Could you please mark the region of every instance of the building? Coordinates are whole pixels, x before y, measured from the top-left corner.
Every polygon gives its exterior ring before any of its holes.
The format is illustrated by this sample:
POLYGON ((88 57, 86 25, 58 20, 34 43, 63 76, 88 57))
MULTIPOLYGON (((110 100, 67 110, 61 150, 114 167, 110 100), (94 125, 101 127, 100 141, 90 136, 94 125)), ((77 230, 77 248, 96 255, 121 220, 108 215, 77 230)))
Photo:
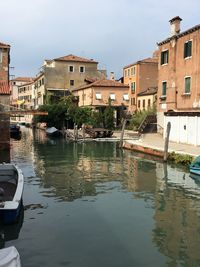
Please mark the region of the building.
POLYGON ((114 106, 115 112, 115 116, 117 124, 118 124, 122 114, 128 107, 129 99, 128 93, 129 91, 129 86, 113 80, 114 79, 110 80, 102 79, 104 80, 98 80, 82 86, 75 89, 73 89, 73 94, 79 98, 79 106, 82 107, 90 107, 97 110, 101 109, 105 109, 105 107, 107 107, 109 103, 109 99, 111 100, 111 104, 113 108, 114 106))
MULTIPOLYGON (((30 77, 30 81, 21 85, 18 86, 18 102, 17 100, 18 107, 19 109, 30 110, 34 109, 35 91, 35 86, 34 79, 30 77)), ((33 115, 27 114, 22 117, 19 117, 18 120, 19 122, 27 124, 31 124, 32 122, 33 115)))
POLYGON ((33 78, 31 77, 19 77, 12 79, 10 82, 11 95, 10 100, 11 106, 16 107, 16 108, 19 107, 20 102, 17 100, 19 100, 18 98, 18 94, 19 86, 24 85, 28 83, 33 81, 33 78))
POLYGON ((88 59, 80 57, 73 55, 68 55, 63 57, 62 57, 51 60, 45 60, 40 73, 37 75, 35 88, 36 90, 36 109, 40 105, 42 105, 50 100, 53 101, 55 96, 55 101, 59 97, 69 94, 73 89, 85 84, 87 84, 86 79, 106 79, 106 70, 98 70, 98 62, 92 59, 88 59))
POLYGON ((158 116, 158 131, 165 134, 166 125, 170 120, 172 128, 171 126, 170 140, 178 142, 191 144, 200 145, 200 66, 200 25, 195 26, 185 31, 181 32, 180 27, 181 18, 178 16, 170 20, 171 30, 171 36, 168 38, 158 43, 159 53, 159 64, 158 87, 158 103, 157 107, 158 111, 157 118, 158 116))
POLYGON ((144 91, 137 94, 137 110, 147 110, 151 109, 156 108, 157 104, 157 87, 151 87, 144 91))
MULTIPOLYGON (((4 112, 9 111, 10 99, 9 77, 9 73, 10 53, 10 45, 0 42, 0 112, 4 112)), ((9 133, 9 115, 8 115, 1 113, 0 116, 0 127, 1 131, 0 140, 0 150, 9 150, 10 146, 9 145, 10 134, 9 133)))
POLYGON ((129 106, 128 110, 131 114, 135 112, 138 108, 138 101, 137 97, 138 93, 145 91, 150 87, 157 87, 158 77, 158 60, 156 56, 152 57, 154 58, 148 58, 141 60, 129 65, 125 66, 123 70, 124 81, 124 85, 125 84, 129 85, 129 106))

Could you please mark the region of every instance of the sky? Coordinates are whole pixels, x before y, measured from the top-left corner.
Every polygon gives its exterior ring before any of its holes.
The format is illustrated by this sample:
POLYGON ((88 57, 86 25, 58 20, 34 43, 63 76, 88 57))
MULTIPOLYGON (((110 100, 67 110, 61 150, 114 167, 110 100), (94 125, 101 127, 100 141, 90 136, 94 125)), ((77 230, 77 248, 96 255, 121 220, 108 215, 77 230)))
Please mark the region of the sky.
POLYGON ((11 44, 11 53, 10 74, 16 77, 23 76, 33 77, 37 74, 45 59, 52 59, 70 54, 92 59, 99 62, 99 69, 106 69, 108 74, 113 70, 116 79, 122 77, 122 70, 124 66, 145 58, 151 57, 157 46, 157 42, 164 40, 170 36, 170 29, 169 20, 175 16, 179 16, 183 19, 181 23, 181 31, 186 30, 200 23, 200 15, 199 17, 200 4, 199 0, 170 0, 166 1, 154 0, 70 0, 0 0, 0 19, 1 23, 0 32, 0 42, 11 44))

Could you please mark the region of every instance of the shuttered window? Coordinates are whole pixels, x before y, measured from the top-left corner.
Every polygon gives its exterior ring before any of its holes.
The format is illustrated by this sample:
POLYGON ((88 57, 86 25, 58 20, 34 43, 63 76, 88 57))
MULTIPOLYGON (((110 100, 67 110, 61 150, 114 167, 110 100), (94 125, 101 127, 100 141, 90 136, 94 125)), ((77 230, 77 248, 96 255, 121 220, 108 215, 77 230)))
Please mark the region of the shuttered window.
POLYGON ((192 41, 190 40, 191 41, 187 41, 184 45, 184 58, 191 57, 192 55, 192 41))
POLYGON ((162 83, 162 96, 166 96, 167 84, 167 82, 165 81, 163 82, 162 83))
POLYGON ((161 54, 161 65, 166 64, 168 63, 169 59, 169 52, 167 49, 166 51, 162 51, 161 54))
POLYGON ((185 77, 185 94, 190 94, 191 88, 191 77, 185 77))

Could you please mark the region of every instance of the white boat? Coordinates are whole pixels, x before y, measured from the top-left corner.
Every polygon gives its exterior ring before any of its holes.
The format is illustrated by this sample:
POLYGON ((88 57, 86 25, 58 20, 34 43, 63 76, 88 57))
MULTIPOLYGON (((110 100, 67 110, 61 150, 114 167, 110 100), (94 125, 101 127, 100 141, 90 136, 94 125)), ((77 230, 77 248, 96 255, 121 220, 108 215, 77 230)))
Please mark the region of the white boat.
POLYGON ((20 256, 17 250, 14 246, 12 246, 7 248, 1 249, 0 250, 0 267, 21 267, 20 256))
POLYGON ((22 204, 22 198, 24 182, 24 178, 22 172, 16 165, 12 164, 0 164, 0 221, 7 224, 16 222, 18 218, 22 204))
POLYGON ((49 136, 56 136, 60 135, 60 133, 58 129, 54 127, 51 127, 46 129, 46 134, 49 136))

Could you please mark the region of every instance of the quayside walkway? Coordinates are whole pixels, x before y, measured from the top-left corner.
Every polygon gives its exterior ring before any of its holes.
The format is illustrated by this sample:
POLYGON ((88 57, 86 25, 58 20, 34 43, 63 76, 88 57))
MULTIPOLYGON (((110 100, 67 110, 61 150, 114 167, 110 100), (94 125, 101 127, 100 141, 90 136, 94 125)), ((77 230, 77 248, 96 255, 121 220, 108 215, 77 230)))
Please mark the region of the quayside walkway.
MULTIPOLYGON (((162 155, 164 151, 164 141, 163 137, 159 134, 155 133, 142 134, 139 138, 134 140, 134 139, 127 140, 128 138, 127 139, 128 134, 127 133, 125 134, 126 138, 126 139, 123 143, 123 148, 131 149, 134 150, 149 154, 151 154, 152 151, 156 156, 156 152, 158 152, 157 156, 162 156, 162 155)), ((194 157, 200 155, 200 147, 191 145, 172 142, 169 142, 169 147, 168 152, 173 152, 173 151, 178 154, 181 154, 190 155, 194 157)))

